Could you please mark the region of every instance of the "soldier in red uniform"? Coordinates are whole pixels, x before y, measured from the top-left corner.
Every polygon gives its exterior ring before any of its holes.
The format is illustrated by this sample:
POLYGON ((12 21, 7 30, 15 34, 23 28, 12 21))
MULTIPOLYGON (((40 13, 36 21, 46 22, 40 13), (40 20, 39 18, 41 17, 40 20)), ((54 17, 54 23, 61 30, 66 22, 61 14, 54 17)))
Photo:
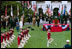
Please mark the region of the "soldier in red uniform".
POLYGON ((17 38, 18 42, 18 47, 20 44, 20 39, 21 37, 19 33, 17 38))
POLYGON ((1 32, 1 49, 3 46, 3 37, 1 32))
POLYGON ((3 40, 4 48, 8 47, 7 46, 6 37, 6 33, 3 33, 2 36, 3 36, 3 40))
POLYGON ((15 38, 14 31, 12 27, 9 32, 10 32, 10 41, 13 42, 15 38))
POLYGON ((25 28, 26 32, 26 38, 29 39, 28 35, 28 31, 29 31, 27 27, 25 28))
POLYGON ((21 39, 21 34, 18 34, 17 41, 18 39, 18 48, 22 47, 21 46, 21 42, 22 38, 21 39))
POLYGON ((3 43, 3 37, 1 32, 1 43, 3 43))
POLYGON ((9 32, 5 32, 6 34, 6 41, 9 48, 11 43, 10 41, 10 37, 9 32))
POLYGON ((47 47, 49 47, 49 43, 50 45, 53 40, 51 37, 51 35, 50 28, 48 28, 47 35, 47 41, 48 39, 47 43, 47 47))

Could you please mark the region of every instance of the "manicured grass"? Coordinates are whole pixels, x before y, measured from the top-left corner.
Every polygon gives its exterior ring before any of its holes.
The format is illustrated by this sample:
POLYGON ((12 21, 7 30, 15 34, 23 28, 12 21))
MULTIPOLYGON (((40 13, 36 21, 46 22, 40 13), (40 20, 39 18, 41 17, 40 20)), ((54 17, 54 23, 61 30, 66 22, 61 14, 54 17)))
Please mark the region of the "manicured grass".
MULTIPOLYGON (((26 25, 22 28, 29 26, 30 26, 34 28, 34 30, 35 31, 29 30, 29 35, 30 33, 31 37, 28 41, 28 43, 23 47, 26 48, 47 48, 47 40, 47 31, 43 31, 41 30, 42 26, 41 24, 40 27, 34 26, 36 27, 34 27, 31 25, 26 25)), ((52 31, 51 36, 54 40, 51 44, 50 47, 48 47, 49 48, 63 48, 63 47, 66 43, 67 38, 69 40, 71 40, 71 30, 69 31, 57 32, 53 32, 52 31), (56 42, 57 46, 55 44, 56 42)), ((14 41, 11 46, 12 47, 7 47, 10 48, 17 48, 17 39, 18 31, 17 33, 16 29, 14 29, 15 33, 14 33, 16 37, 14 41)), ((71 26, 70 25, 70 27, 71 27, 71 26)), ((3 29, 2 28, 2 30, 3 30, 3 29)), ((71 42, 70 43, 71 45, 71 42)))

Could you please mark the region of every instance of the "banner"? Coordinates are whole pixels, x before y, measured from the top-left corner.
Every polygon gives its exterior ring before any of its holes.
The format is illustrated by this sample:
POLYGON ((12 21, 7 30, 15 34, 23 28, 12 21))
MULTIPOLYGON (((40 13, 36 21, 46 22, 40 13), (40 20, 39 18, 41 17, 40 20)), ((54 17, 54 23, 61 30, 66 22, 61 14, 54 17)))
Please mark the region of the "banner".
POLYGON ((64 7, 64 14, 65 16, 66 8, 66 4, 64 7))
POLYGON ((61 10, 61 16, 63 13, 63 4, 61 10))

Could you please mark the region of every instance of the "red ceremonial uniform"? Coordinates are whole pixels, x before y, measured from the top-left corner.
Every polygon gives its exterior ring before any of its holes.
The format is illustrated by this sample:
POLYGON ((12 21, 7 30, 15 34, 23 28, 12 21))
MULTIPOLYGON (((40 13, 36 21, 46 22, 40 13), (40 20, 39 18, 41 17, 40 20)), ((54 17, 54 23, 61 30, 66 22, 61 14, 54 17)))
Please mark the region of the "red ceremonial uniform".
POLYGON ((25 30, 25 36, 27 34, 27 30, 25 30))
POLYGON ((25 38, 26 36, 26 29, 24 32, 25 38))
POLYGON ((21 32, 23 36, 24 38, 24 32, 21 32))
POLYGON ((4 33, 4 41, 6 41, 6 35, 4 33))
POLYGON ((20 44, 20 39, 19 35, 17 39, 18 41, 18 47, 20 44))
POLYGON ((10 30, 11 32, 11 37, 13 35, 14 31, 15 30, 10 30))
POLYGON ((12 36, 14 32, 12 29, 12 36))
POLYGON ((27 37, 28 35, 29 29, 28 31, 27 29, 27 37))
POLYGON ((50 38, 51 34, 52 33, 48 33, 48 41, 51 37, 50 38))
POLYGON ((27 29, 25 32, 26 36, 27 34, 27 29))
POLYGON ((8 41, 10 36, 8 32, 7 34, 7 39, 8 41))
POLYGON ((12 29, 11 32, 12 36, 14 32, 12 29))
POLYGON ((3 37, 1 35, 1 44, 3 41, 3 37))

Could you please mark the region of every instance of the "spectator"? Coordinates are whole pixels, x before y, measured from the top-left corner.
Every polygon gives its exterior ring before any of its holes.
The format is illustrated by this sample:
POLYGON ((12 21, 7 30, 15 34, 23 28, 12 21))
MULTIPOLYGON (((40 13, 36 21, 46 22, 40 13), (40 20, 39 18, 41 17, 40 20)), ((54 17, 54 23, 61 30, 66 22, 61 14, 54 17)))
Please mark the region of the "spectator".
POLYGON ((71 44, 70 46, 69 43, 71 41, 67 40, 66 41, 67 44, 63 47, 66 48, 71 48, 71 44))
POLYGON ((19 21, 17 20, 16 25, 16 29, 18 33, 19 31, 19 21))
POLYGON ((28 21, 30 24, 31 21, 31 17, 29 13, 28 15, 28 21))
POLYGON ((19 24, 20 26, 20 30, 22 30, 23 25, 23 21, 22 18, 19 24))
POLYGON ((33 17, 33 26, 35 26, 36 19, 37 18, 33 17))
POLYGON ((4 18, 3 22, 2 26, 3 24, 3 29, 6 29, 6 19, 4 18))

